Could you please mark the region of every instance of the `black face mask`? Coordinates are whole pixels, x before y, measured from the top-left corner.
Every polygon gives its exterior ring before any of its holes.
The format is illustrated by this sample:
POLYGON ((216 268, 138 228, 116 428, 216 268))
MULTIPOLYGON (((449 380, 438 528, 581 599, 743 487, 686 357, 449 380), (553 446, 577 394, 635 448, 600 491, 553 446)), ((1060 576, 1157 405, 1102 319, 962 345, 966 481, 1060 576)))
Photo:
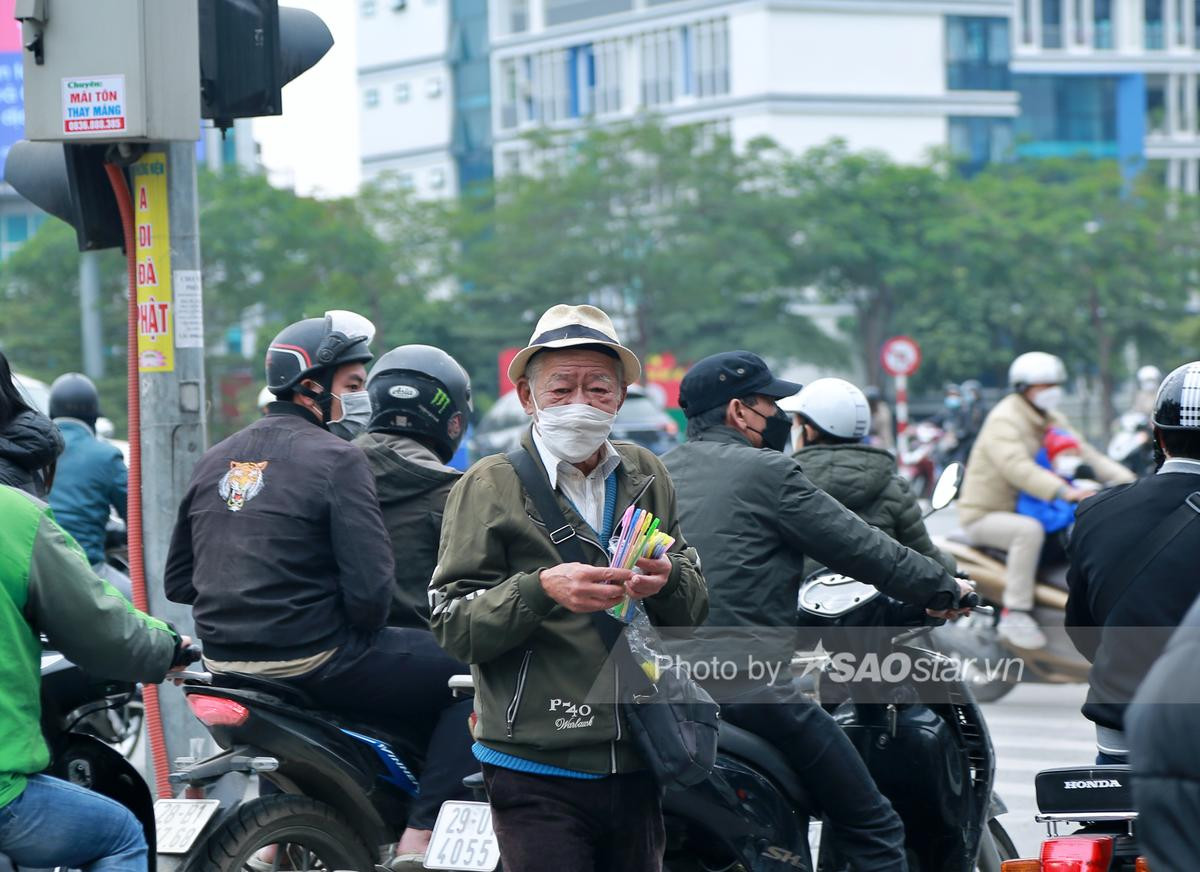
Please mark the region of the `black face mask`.
POLYGON ((755 430, 763 440, 763 448, 776 451, 783 452, 791 439, 791 421, 787 414, 777 409, 774 415, 768 416, 764 415, 756 409, 746 406, 765 419, 765 423, 762 431, 755 430))

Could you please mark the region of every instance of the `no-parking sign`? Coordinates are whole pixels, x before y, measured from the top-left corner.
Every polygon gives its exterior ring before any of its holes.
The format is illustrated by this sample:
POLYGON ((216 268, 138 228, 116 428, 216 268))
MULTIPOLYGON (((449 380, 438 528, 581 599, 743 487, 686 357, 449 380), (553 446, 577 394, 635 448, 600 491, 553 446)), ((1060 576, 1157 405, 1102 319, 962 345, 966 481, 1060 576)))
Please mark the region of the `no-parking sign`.
POLYGON ((908 376, 913 374, 919 367, 921 360, 921 352, 918 343, 910 337, 904 336, 896 336, 886 341, 882 347, 881 354, 881 363, 886 372, 893 376, 908 376))

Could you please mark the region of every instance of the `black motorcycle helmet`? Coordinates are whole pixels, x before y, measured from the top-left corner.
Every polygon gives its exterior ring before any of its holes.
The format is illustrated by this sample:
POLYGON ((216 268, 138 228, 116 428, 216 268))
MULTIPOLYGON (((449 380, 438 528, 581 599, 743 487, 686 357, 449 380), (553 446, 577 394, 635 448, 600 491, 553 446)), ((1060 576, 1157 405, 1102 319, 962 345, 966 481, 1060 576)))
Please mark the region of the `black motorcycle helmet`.
POLYGON ((1153 423, 1156 428, 1167 431, 1188 430, 1200 430, 1200 360, 1179 366, 1166 376, 1158 390, 1153 417, 1153 423))
POLYGON ((51 386, 49 400, 49 413, 51 418, 72 418, 82 421, 94 429, 96 420, 99 415, 99 401, 97 389, 91 379, 80 373, 66 373, 55 379, 51 386))
POLYGON ((374 325, 365 317, 349 311, 335 310, 326 313, 324 317, 306 319, 285 327, 270 343, 266 356, 267 388, 279 399, 290 399, 296 391, 319 402, 327 419, 332 396, 330 389, 334 372, 343 365, 358 362, 366 363, 374 358, 368 347, 375 334, 374 325), (323 393, 311 391, 299 385, 304 379, 313 379, 325 389, 323 393))
POLYGON ((470 382, 467 372, 453 357, 436 347, 416 344, 397 347, 381 356, 369 373, 366 386, 372 401, 373 413, 367 432, 391 432, 412 436, 426 444, 445 462, 449 462, 461 444, 473 406, 470 382))

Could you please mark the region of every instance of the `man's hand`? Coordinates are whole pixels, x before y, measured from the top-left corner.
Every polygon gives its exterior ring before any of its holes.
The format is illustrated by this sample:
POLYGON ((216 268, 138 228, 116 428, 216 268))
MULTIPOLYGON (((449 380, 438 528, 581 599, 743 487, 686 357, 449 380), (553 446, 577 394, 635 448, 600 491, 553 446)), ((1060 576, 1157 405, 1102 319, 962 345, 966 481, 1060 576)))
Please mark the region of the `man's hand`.
POLYGON ((671 560, 665 556, 659 559, 645 558, 639 559, 636 564, 637 568, 629 581, 625 582, 625 590, 632 598, 641 599, 658 594, 666 584, 672 570, 671 560))
POLYGON ((626 593, 625 586, 633 576, 632 571, 611 567, 599 567, 578 563, 565 563, 542 571, 539 576, 542 587, 551 598, 572 612, 579 613, 597 612, 613 607, 623 599, 626 593))
MULTIPOLYGON (((953 608, 944 610, 925 610, 930 617, 947 620, 956 620, 971 613, 971 608, 953 608)), ((974 592, 974 584, 968 581, 961 579, 956 579, 959 589, 959 598, 960 600, 968 594, 974 592)))
POLYGON ((1098 491, 1094 489, 1071 486, 1067 486, 1064 490, 1063 497, 1067 502, 1077 503, 1090 497, 1095 495, 1098 491))
POLYGON ((168 671, 168 674, 182 671, 195 661, 189 649, 193 643, 193 639, 189 636, 180 633, 173 664, 168 671))

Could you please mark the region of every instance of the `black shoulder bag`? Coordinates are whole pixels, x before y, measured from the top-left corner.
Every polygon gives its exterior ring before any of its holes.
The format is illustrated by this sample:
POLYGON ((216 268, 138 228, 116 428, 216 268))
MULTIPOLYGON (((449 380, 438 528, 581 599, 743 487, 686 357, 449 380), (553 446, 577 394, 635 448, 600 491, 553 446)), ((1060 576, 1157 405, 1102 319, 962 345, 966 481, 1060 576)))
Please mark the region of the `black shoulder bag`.
MULTIPOLYGON (((656 681, 651 681, 624 639, 622 623, 604 612, 593 612, 589 617, 605 645, 614 654, 619 682, 618 705, 630 730, 637 749, 661 786, 666 789, 681 789, 696 785, 708 777, 715 763, 719 715, 719 707, 704 689, 674 668, 661 669, 656 681)), ((520 446, 507 455, 548 530, 551 540, 565 562, 588 563, 573 528, 564 516, 546 478, 529 452, 520 446)))

